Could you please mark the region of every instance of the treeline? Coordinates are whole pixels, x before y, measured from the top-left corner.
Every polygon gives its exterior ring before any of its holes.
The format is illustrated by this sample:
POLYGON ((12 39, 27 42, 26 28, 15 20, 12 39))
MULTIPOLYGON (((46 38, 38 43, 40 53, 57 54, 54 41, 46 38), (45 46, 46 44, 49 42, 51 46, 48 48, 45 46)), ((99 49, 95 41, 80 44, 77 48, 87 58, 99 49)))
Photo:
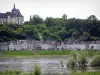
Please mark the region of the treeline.
POLYGON ((100 20, 97 19, 95 15, 90 15, 88 18, 84 19, 79 19, 73 18, 67 19, 67 15, 63 14, 62 18, 59 18, 47 17, 45 20, 38 15, 36 15, 30 16, 30 21, 28 21, 24 22, 24 24, 20 26, 15 24, 1 24, 0 27, 0 41, 2 41, 7 40, 7 41, 15 39, 27 39, 42 40, 40 39, 47 40, 51 40, 62 41, 66 41, 70 39, 73 40, 85 41, 98 40, 100 39, 100 20))

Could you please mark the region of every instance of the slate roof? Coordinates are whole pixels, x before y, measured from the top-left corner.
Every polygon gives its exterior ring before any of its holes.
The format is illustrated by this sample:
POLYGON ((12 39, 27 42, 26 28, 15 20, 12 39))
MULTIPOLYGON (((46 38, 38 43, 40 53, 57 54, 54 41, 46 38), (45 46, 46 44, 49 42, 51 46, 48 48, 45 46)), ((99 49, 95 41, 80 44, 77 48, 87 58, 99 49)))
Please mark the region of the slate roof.
POLYGON ((7 18, 7 14, 5 13, 0 13, 0 18, 7 18))
POLYGON ((0 18, 7 18, 9 15, 12 19, 12 17, 23 17, 19 10, 15 8, 15 4, 14 7, 12 10, 12 12, 0 13, 0 18))

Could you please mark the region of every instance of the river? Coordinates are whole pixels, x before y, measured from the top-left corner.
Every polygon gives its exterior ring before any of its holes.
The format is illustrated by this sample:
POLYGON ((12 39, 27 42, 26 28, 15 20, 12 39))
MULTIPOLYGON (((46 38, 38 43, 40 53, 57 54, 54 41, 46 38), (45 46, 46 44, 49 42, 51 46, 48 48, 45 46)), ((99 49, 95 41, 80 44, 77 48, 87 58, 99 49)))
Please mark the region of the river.
MULTIPOLYGON (((0 58, 0 71, 4 71, 6 69, 14 70, 18 70, 28 72, 32 72, 33 71, 33 67, 36 65, 39 65, 41 69, 42 74, 45 75, 48 73, 50 74, 48 75, 51 75, 55 73, 67 74, 73 72, 88 71, 100 71, 100 69, 96 68, 98 69, 94 68, 88 67, 84 69, 80 69, 80 68, 75 69, 71 70, 73 69, 68 69, 66 66, 66 65, 68 61, 68 57, 66 56, 61 56, 63 57, 57 56, 40 56, 42 57, 37 57, 23 58, 0 58), (64 67, 63 69, 59 63, 60 59, 62 59, 64 63, 64 67)), ((89 59, 89 63, 91 60, 92 59, 89 59)))

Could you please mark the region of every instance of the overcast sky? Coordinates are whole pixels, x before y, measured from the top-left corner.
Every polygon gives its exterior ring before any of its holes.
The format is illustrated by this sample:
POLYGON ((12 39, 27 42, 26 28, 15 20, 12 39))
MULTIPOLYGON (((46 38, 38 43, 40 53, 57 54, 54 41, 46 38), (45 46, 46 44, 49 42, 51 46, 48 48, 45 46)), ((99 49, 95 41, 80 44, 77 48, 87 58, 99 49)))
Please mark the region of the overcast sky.
POLYGON ((32 15, 37 14, 41 16, 41 17, 45 19, 45 18, 50 16, 51 17, 63 17, 61 16, 65 13, 68 17, 69 18, 73 18, 73 17, 77 18, 81 18, 84 19, 88 17, 90 15, 96 15, 97 18, 100 19, 100 0, 0 0, 0 13, 3 13, 7 11, 11 11, 11 8, 12 10, 14 4, 16 4, 16 8, 20 9, 21 12, 24 17, 25 21, 29 20, 29 16, 32 15))

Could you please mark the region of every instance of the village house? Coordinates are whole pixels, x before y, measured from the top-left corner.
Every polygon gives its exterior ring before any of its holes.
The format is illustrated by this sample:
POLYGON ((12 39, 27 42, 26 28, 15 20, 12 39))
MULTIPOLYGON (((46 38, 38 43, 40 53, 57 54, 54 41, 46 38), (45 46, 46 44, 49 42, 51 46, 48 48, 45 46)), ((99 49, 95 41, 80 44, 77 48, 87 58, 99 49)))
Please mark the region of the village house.
POLYGON ((1 42, 0 45, 0 50, 8 50, 9 46, 8 48, 8 43, 6 42, 1 42))
POLYGON ((75 42, 71 43, 73 42, 70 43, 66 42, 62 42, 48 41, 42 41, 28 40, 16 40, 12 41, 6 42, 1 42, 0 45, 0 50, 100 50, 100 42, 99 41, 93 42, 95 41, 88 42, 90 41, 86 42, 75 42))

